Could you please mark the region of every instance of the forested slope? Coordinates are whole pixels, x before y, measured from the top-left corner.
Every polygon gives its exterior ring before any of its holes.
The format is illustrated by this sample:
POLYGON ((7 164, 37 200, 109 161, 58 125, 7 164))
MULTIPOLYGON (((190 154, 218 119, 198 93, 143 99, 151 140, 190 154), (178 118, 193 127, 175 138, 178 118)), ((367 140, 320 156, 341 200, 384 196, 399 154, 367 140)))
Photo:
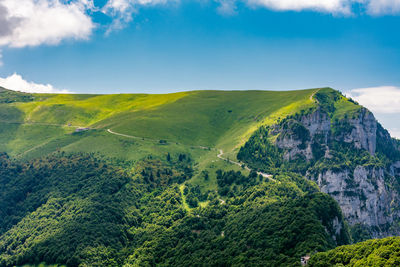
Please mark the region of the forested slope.
POLYGON ((191 164, 186 157, 173 155, 167 160, 148 159, 135 166, 135 171, 125 171, 109 162, 97 159, 91 155, 68 155, 58 154, 24 163, 14 162, 4 153, 1 158, 0 217, 0 266, 9 266, 41 262, 65 264, 73 266, 169 265, 205 265, 212 266, 250 264, 257 265, 299 265, 299 256, 314 251, 324 251, 349 241, 340 210, 334 200, 327 195, 320 193, 314 184, 296 175, 275 176, 276 182, 252 174, 247 177, 237 172, 226 173, 220 172, 220 189, 229 187, 227 196, 223 202, 214 191, 201 193, 196 187, 184 184, 191 176, 191 164), (188 207, 186 201, 191 198, 206 198, 208 203, 207 207, 188 207), (180 186, 189 188, 181 192, 180 186))

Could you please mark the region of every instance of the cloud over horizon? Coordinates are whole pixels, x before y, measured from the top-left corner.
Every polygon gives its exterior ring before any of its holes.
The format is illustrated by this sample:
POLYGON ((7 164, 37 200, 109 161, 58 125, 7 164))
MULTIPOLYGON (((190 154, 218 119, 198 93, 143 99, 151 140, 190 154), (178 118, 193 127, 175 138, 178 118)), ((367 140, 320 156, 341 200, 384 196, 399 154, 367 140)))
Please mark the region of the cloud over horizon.
POLYGON ((400 87, 390 86, 382 86, 378 87, 360 88, 350 90, 348 95, 361 104, 369 108, 372 112, 381 113, 387 114, 400 113, 400 87))
POLYGON ((36 83, 29 81, 24 80, 21 75, 15 73, 5 78, 0 78, 0 86, 11 90, 24 92, 29 93, 60 93, 67 94, 72 93, 71 91, 64 89, 60 89, 56 88, 50 84, 42 84, 36 83))

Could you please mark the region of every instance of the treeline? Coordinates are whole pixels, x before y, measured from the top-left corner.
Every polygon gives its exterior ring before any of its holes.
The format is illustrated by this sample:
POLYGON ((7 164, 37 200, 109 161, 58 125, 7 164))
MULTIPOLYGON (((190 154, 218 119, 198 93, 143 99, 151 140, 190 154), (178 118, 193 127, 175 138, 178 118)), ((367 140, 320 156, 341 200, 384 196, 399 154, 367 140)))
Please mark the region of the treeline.
POLYGON ((308 266, 313 267, 345 266, 400 266, 400 237, 389 237, 389 238, 370 240, 352 245, 341 246, 329 251, 315 254, 310 259, 308 266))

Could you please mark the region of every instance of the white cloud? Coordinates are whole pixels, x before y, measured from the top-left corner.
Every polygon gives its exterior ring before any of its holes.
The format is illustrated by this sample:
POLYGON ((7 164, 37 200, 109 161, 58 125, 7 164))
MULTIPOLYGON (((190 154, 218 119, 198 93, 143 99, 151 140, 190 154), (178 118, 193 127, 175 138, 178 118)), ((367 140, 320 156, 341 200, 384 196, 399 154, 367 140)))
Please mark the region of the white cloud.
POLYGON ((92 0, 73 0, 69 1, 55 0, 0 0, 0 46, 18 47, 33 46, 44 44, 56 45, 65 39, 73 39, 77 40, 88 39, 95 26, 91 18, 86 12, 94 7, 92 0))
POLYGON ((353 9, 354 5, 359 5, 362 7, 360 10, 364 9, 367 14, 376 15, 395 14, 400 13, 400 0, 213 0, 221 4, 219 9, 226 10, 234 10, 237 2, 242 2, 253 8, 263 7, 268 9, 280 11, 299 11, 308 10, 325 13, 349 15, 353 15, 353 9))
POLYGON ((7 89, 24 92, 33 93, 73 93, 69 91, 64 89, 59 89, 55 88, 50 84, 39 84, 32 82, 26 81, 19 75, 15 73, 5 78, 0 78, 0 86, 1 86, 7 89))
POLYGON ((351 14, 351 5, 356 1, 352 0, 245 0, 249 5, 254 6, 263 6, 270 9, 282 11, 292 11, 311 10, 323 12, 336 13, 351 14))
POLYGON ((400 88, 393 86, 379 86, 381 87, 360 88, 351 90, 348 95, 354 99, 362 105, 366 106, 368 108, 373 112, 390 114, 395 113, 400 113, 400 88))

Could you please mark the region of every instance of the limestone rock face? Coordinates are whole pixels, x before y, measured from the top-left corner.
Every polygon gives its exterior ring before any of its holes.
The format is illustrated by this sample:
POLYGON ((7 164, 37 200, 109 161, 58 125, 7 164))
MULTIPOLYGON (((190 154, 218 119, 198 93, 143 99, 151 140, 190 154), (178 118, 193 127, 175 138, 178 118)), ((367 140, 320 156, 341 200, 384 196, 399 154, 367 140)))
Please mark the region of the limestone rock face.
MULTIPOLYGON (((316 182, 322 191, 331 195, 339 204, 346 219, 350 225, 362 224, 373 230, 373 236, 377 237, 398 234, 397 230, 390 229, 390 225, 395 221, 400 219, 400 198, 397 187, 396 176, 400 176, 400 160, 390 165, 389 169, 383 166, 377 165, 368 166, 358 165, 352 168, 334 169, 329 169, 318 172, 307 172, 306 176, 316 182)), ((343 130, 339 131, 335 130, 335 123, 328 114, 318 109, 309 114, 301 115, 274 126, 270 132, 277 137, 275 143, 283 152, 284 159, 288 161, 301 157, 306 161, 317 160, 321 158, 331 158, 332 142, 335 141, 351 145, 356 149, 368 151, 370 155, 375 155, 377 151, 377 137, 390 142, 391 138, 387 132, 378 130, 378 123, 372 113, 365 108, 361 108, 359 112, 351 118, 346 117, 339 122, 343 130), (316 146, 320 152, 316 152, 316 146)))
POLYGON ((388 187, 385 181, 385 174, 383 168, 357 166, 354 170, 350 171, 346 170, 336 172, 331 170, 320 173, 315 177, 311 176, 310 178, 315 180, 319 186, 322 192, 330 194, 339 204, 346 219, 350 225, 361 224, 374 229, 373 236, 376 237, 391 235, 398 232, 392 232, 388 228, 396 219, 400 218, 400 212, 397 206, 400 200, 398 192, 388 187))
MULTIPOLYGON (((346 143, 352 143, 357 149, 364 149, 373 155, 375 154, 376 150, 377 128, 377 122, 373 114, 363 107, 359 113, 358 117, 345 120, 351 130, 334 136, 332 136, 332 127, 331 118, 325 113, 318 109, 314 112, 302 116, 297 122, 304 126, 307 131, 310 138, 303 143, 290 129, 284 129, 281 125, 275 126, 272 132, 274 134, 279 134, 276 143, 277 146, 285 150, 285 159, 289 160, 294 158, 298 155, 304 155, 308 161, 314 157, 311 150, 311 144, 316 143, 327 145, 328 143, 329 139, 333 138, 338 141, 342 141, 346 143)), ((330 149, 326 145, 325 149, 330 149)))
POLYGON ((275 144, 281 148, 285 150, 284 159, 289 160, 293 159, 297 156, 300 155, 304 156, 307 160, 313 159, 312 146, 311 148, 312 143, 317 141, 314 139, 318 138, 323 140, 318 140, 324 144, 327 144, 330 133, 331 125, 331 121, 327 114, 322 112, 319 108, 315 112, 302 116, 298 122, 306 129, 307 140, 303 140, 299 139, 294 132, 290 129, 285 129, 281 126, 276 126, 272 131, 273 134, 279 134, 275 144))
POLYGON ((339 141, 343 141, 347 143, 353 143, 356 148, 362 148, 368 151, 373 155, 375 154, 376 148, 377 126, 377 122, 374 116, 371 112, 364 108, 362 108, 360 113, 358 117, 353 119, 349 119, 349 124, 354 127, 351 132, 344 135, 336 137, 339 141))
POLYGON ((400 176, 400 161, 396 161, 398 162, 393 163, 390 169, 390 172, 392 176, 400 176))

